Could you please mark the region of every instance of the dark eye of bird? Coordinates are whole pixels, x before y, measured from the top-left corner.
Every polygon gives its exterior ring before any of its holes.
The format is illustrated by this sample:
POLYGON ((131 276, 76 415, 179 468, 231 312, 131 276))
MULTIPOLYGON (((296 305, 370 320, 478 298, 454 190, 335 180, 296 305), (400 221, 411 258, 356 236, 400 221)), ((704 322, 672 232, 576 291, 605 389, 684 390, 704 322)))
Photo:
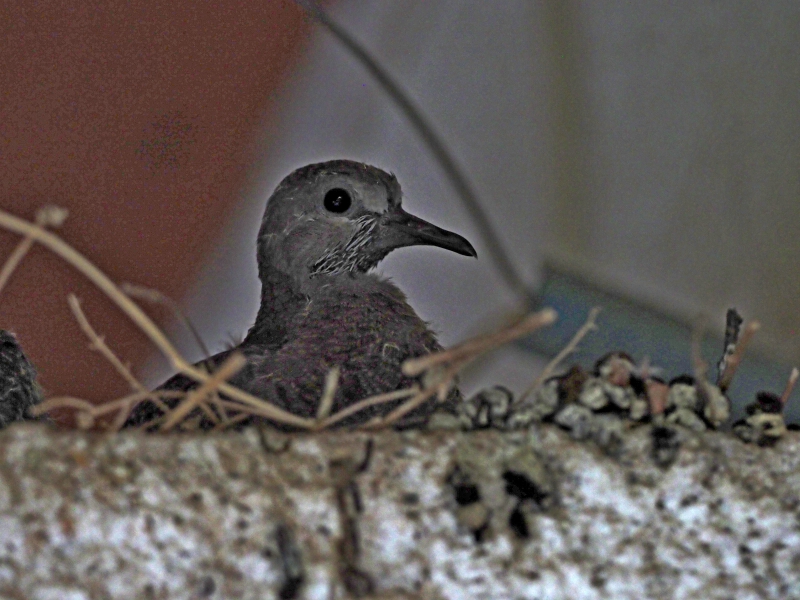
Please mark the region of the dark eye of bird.
POLYGON ((335 213, 341 213, 345 212, 350 208, 352 201, 350 194, 346 190, 339 188, 334 188, 327 192, 324 198, 324 207, 329 211, 335 213))

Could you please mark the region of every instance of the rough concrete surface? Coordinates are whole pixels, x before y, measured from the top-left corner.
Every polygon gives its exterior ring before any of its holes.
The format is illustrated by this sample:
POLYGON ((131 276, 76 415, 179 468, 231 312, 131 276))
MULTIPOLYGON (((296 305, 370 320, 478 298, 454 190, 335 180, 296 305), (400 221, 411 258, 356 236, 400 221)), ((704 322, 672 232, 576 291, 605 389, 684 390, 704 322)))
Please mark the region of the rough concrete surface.
POLYGON ((56 431, 40 424, 17 424, 0 433, 0 598, 41 600, 125 598, 228 598, 337 599, 341 598, 510 599, 727 599, 800 598, 800 435, 792 432, 771 449, 748 445, 724 433, 665 432, 640 425, 625 433, 623 444, 604 451, 593 442, 576 442, 553 425, 535 426, 526 431, 334 433, 293 436, 253 430, 219 435, 104 435, 56 431))

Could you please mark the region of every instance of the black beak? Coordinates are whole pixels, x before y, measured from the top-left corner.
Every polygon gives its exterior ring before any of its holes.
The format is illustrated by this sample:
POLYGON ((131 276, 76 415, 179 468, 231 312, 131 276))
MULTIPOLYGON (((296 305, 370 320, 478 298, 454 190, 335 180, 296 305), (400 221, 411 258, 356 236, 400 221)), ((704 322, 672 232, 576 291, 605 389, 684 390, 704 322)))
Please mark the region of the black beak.
POLYGON ((477 253, 469 241, 457 234, 438 227, 424 220, 403 211, 400 207, 390 209, 382 220, 380 238, 377 245, 386 253, 397 248, 418 245, 430 245, 446 249, 465 256, 477 257, 477 253))

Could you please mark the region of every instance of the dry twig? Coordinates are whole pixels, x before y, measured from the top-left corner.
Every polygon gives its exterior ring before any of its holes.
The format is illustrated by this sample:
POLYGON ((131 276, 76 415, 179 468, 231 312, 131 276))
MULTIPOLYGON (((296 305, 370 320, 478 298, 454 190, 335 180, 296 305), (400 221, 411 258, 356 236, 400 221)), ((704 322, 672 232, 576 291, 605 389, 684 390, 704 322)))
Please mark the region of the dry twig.
POLYGON ((95 404, 84 399, 68 396, 49 398, 30 408, 31 416, 38 416, 57 409, 71 408, 83 413, 83 417, 78 422, 85 424, 85 428, 92 427, 96 418, 102 416, 156 395, 163 406, 161 399, 181 397, 183 392, 168 391, 150 392, 146 390, 142 392, 136 392, 113 401, 100 404, 95 404))
POLYGON ((328 417, 332 408, 335 395, 338 388, 339 379, 341 371, 339 367, 332 367, 326 375, 323 392, 317 412, 316 417, 318 424, 328 417))
POLYGON ((735 308, 729 308, 726 313, 726 325, 724 335, 724 346, 722 356, 717 366, 718 373, 717 378, 717 385, 726 370, 730 357, 734 351, 739 338, 740 328, 743 321, 742 317, 735 308))
POLYGON ((705 317, 701 316, 697 320, 693 329, 691 339, 691 355, 693 367, 696 391, 704 406, 708 404, 710 400, 709 383, 706 377, 708 367, 708 363, 702 358, 702 341, 707 321, 705 317))
POLYGON ((244 412, 231 417, 224 421, 222 421, 214 426, 211 431, 221 431, 232 426, 252 417, 254 415, 244 412))
POLYGON ((797 367, 794 367, 791 372, 784 391, 780 398, 781 402, 784 407, 787 405, 789 398, 794 388, 797 381, 800 376, 800 372, 797 367))
POLYGON ((197 407, 204 398, 218 389, 220 385, 244 367, 248 360, 239 352, 233 352, 211 376, 196 388, 190 391, 182 401, 169 413, 160 428, 163 431, 168 431, 190 414, 193 409, 197 407))
MULTIPOLYGON (((212 355, 196 328, 177 302, 165 294, 155 289, 127 282, 123 282, 119 287, 123 292, 131 297, 166 306, 173 314, 189 331, 201 351, 206 358, 212 355)), ((225 427, 230 425, 227 413, 220 405, 218 394, 213 393, 209 401, 220 409, 221 421, 217 416, 208 406, 207 402, 200 402, 199 407, 211 421, 215 423, 217 427, 225 427)), ((200 367, 204 372, 208 372, 202 363, 200 367)), ((170 409, 162 408, 165 413, 170 409)))
POLYGON ((405 361, 402 366, 403 373, 409 376, 415 376, 441 365, 448 365, 436 382, 426 387, 384 417, 375 419, 365 424, 365 428, 373 429, 382 428, 393 424, 437 394, 442 398, 460 370, 479 356, 488 351, 553 323, 557 319, 557 314, 551 307, 529 315, 518 322, 496 332, 476 337, 447 350, 437 353, 405 361))
POLYGON ((515 402, 514 405, 520 404, 547 379, 551 376, 560 363, 564 361, 569 355, 576 351, 577 347, 580 342, 589 332, 597 329, 596 319, 601 310, 601 307, 594 307, 590 311, 586 321, 569 342, 546 366, 533 382, 515 402))
POLYGON ((403 399, 417 394, 421 389, 417 386, 380 394, 366 398, 347 407, 339 411, 318 424, 315 430, 319 430, 327 428, 350 416, 359 412, 369 407, 403 399))
POLYGON ((383 418, 378 418, 366 424, 364 428, 375 429, 384 428, 397 422, 410 412, 414 410, 435 395, 440 393, 443 388, 450 386, 457 373, 473 359, 469 359, 448 368, 437 383, 421 390, 414 396, 396 408, 383 418))
MULTIPOLYGON (((14 271, 33 245, 35 238, 32 232, 28 232, 11 253, 0 271, 0 292, 4 288, 14 271)), ((36 215, 34 227, 42 228, 47 227, 57 228, 61 226, 66 218, 68 213, 66 209, 52 205, 46 205, 38 210, 36 215)))
POLYGON ((91 325, 81 307, 79 299, 73 294, 68 294, 68 304, 80 327, 90 341, 89 348, 98 351, 129 384, 134 391, 141 392, 145 392, 149 391, 145 387, 131 372, 128 366, 123 363, 109 347, 105 342, 104 337, 98 334, 91 325))
POLYGON ((754 335, 760 328, 760 323, 757 321, 751 321, 745 327, 733 353, 728 359, 725 370, 718 382, 718 386, 723 393, 726 392, 733 378, 741 363, 746 348, 754 335))
POLYGON ((549 307, 538 312, 530 314, 520 321, 493 333, 479 336, 461 343, 447 350, 417 358, 406 360, 402 366, 402 370, 405 375, 413 377, 437 365, 466 361, 471 362, 475 357, 488 351, 553 323, 557 317, 557 312, 549 307))
POLYGON ((646 396, 651 417, 662 413, 666 410, 669 391, 669 386, 662 382, 652 379, 645 380, 646 392, 646 396))
MULTIPOLYGON (((80 305, 79 299, 73 294, 68 294, 68 304, 80 327, 90 341, 90 348, 99 352, 129 384, 133 391, 141 395, 137 402, 148 398, 163 411, 168 410, 166 406, 160 399, 157 394, 149 392, 145 386, 131 373, 130 368, 121 361, 105 342, 104 338, 97 333, 88 320, 80 305)), ((132 401, 120 405, 120 410, 112 426, 113 430, 121 430, 136 402, 132 401)))
POLYGON ((160 304, 167 307, 177 319, 181 321, 187 329, 192 335, 201 351, 205 357, 209 357, 211 353, 203 341, 198 331, 178 303, 168 296, 158 290, 144 286, 134 284, 127 282, 120 284, 120 289, 126 294, 131 297, 145 300, 156 304, 160 304))

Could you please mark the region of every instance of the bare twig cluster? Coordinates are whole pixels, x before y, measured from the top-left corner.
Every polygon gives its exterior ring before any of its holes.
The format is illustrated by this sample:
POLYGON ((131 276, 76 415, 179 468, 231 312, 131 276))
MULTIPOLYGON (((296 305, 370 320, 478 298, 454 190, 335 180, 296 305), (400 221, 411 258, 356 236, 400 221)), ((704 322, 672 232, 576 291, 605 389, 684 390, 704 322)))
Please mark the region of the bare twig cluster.
POLYGON ((366 424, 367 428, 382 428, 394 424, 435 395, 441 402, 445 399, 459 371, 484 353, 531 333, 555 322, 557 315, 553 309, 547 308, 530 315, 496 332, 477 337, 462 343, 448 350, 418 358, 407 360, 402 367, 404 375, 417 376, 427 373, 431 375, 429 383, 408 400, 384 417, 378 418, 366 424))
MULTIPOLYGON (((69 263, 89 279, 104 293, 143 331, 170 362, 175 370, 193 379, 202 385, 212 376, 188 362, 177 350, 158 326, 146 315, 142 309, 97 267, 72 247, 38 223, 31 223, 4 211, 0 211, 0 226, 15 232, 43 245, 69 263)), ((215 384, 216 390, 236 401, 251 408, 253 412, 282 423, 304 429, 312 428, 315 421, 297 416, 270 403, 245 392, 222 381, 215 384)))

